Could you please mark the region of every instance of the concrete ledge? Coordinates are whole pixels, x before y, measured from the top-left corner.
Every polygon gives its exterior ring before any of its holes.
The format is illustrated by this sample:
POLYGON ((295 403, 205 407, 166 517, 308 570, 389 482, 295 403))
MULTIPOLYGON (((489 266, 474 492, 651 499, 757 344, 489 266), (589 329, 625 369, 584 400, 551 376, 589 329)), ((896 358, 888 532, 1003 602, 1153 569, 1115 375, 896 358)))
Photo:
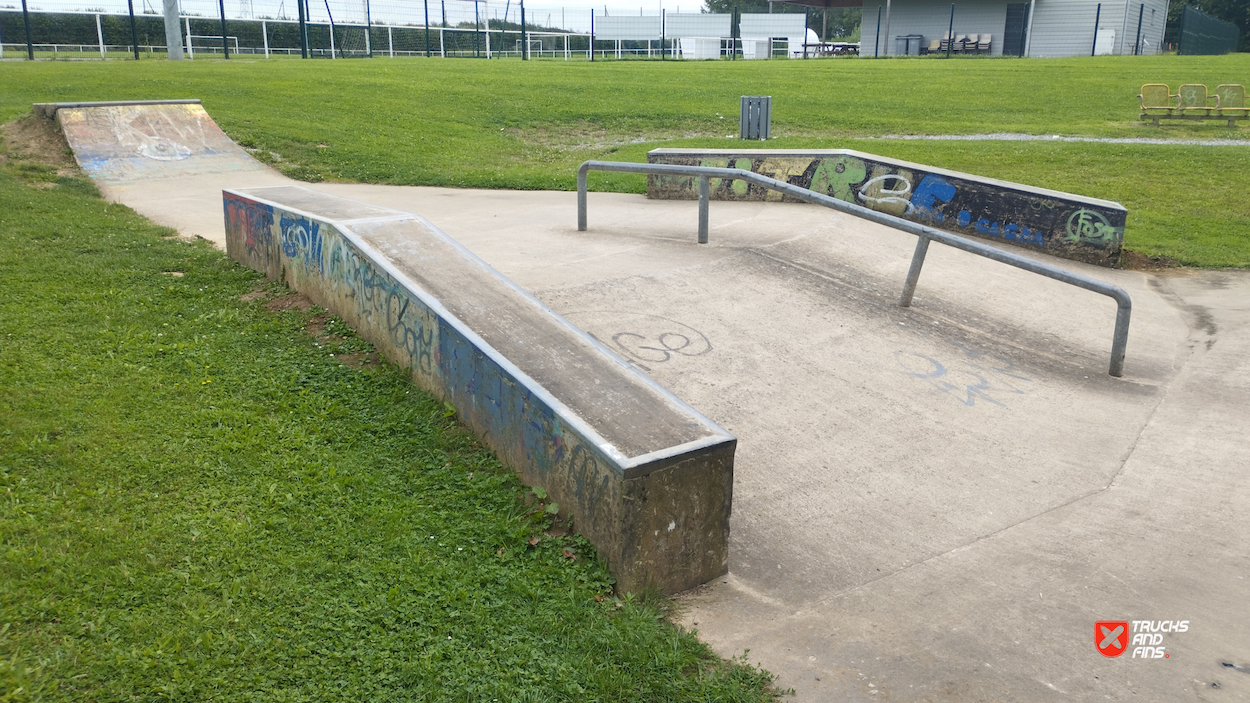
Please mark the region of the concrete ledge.
POLYGON ((572 325, 420 217, 294 186, 223 192, 227 250, 233 259, 286 283, 344 319, 392 359, 409 369, 417 384, 456 406, 459 418, 529 484, 543 486, 597 549, 624 591, 653 585, 671 593, 687 589, 726 573, 735 438, 572 325))
MULTIPOLYGON (((1127 212, 1119 203, 1001 181, 848 150, 655 149, 648 153, 648 163, 740 168, 953 233, 1004 242, 1071 259, 1109 267, 1118 266, 1127 212)), ((647 196, 658 199, 698 199, 698 187, 695 178, 649 176, 647 196)), ((711 198, 721 200, 783 200, 781 194, 737 181, 711 180, 711 198)))

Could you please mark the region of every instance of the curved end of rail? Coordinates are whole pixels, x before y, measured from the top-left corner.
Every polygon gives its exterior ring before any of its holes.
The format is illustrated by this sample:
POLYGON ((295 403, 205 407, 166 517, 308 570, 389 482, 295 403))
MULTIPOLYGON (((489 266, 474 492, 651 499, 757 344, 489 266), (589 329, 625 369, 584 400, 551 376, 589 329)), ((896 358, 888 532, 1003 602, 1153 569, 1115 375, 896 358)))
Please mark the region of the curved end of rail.
POLYGON ((592 163, 591 161, 586 161, 579 168, 577 176, 578 231, 587 231, 587 175, 592 163))

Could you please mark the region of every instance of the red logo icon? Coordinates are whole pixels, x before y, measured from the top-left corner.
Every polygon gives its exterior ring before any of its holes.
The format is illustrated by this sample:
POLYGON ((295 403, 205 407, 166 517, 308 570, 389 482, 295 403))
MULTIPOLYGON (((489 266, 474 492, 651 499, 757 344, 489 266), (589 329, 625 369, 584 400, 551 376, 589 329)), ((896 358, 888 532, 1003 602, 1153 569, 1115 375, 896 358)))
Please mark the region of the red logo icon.
POLYGON ((1098 651, 1105 657, 1114 658, 1123 654, 1127 647, 1129 639, 1129 623, 1125 621, 1097 621, 1095 625, 1095 643, 1098 651))

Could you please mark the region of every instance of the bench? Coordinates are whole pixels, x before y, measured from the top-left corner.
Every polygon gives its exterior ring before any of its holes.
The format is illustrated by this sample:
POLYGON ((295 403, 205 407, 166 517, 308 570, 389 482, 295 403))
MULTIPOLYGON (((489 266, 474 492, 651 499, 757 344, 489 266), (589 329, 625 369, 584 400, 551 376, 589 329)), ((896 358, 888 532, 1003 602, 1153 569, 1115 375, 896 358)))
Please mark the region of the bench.
POLYGON ((922 49, 922 53, 932 54, 952 52, 966 54, 987 54, 991 52, 992 34, 985 34, 955 35, 953 43, 949 32, 943 34, 941 38, 932 40, 926 49, 922 49))
POLYGON ((1209 93, 1205 84, 1185 84, 1179 87, 1177 93, 1172 94, 1167 84, 1144 84, 1139 94, 1140 120, 1151 120, 1154 126, 1159 126, 1161 120, 1209 120, 1226 121, 1228 127, 1234 127, 1236 121, 1250 118, 1250 110, 1245 103, 1245 87, 1239 84, 1221 84, 1214 93, 1209 93))
POLYGON ((340 317, 395 362, 409 370, 416 383, 456 408, 457 417, 529 485, 541 486, 578 531, 593 543, 623 592, 652 587, 671 593, 689 589, 726 573, 735 438, 558 315, 425 220, 414 215, 294 186, 223 191, 228 254, 235 260, 286 284, 340 317))

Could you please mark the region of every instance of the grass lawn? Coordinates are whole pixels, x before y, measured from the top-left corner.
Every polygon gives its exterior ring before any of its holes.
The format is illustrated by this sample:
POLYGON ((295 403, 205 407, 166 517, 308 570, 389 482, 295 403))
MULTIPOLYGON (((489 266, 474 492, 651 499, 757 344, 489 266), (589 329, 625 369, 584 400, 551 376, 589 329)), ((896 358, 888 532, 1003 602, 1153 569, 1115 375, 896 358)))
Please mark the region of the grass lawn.
POLYGON ((407 701, 753 701, 770 699, 767 673, 714 657, 694 636, 667 623, 664 599, 617 595, 589 544, 553 525, 542 503, 399 369, 375 363, 373 350, 337 321, 237 265, 202 241, 187 244, 127 209, 101 201, 89 180, 0 154, 0 687, 0 701, 407 701))
MULTIPOLYGON (((0 122, 14 119, 36 101, 198 97, 227 133, 296 178, 466 187, 573 189, 577 164, 586 159, 644 160, 646 150, 659 146, 735 146, 738 97, 744 94, 770 94, 774 100, 772 148, 844 147, 1121 202, 1130 209, 1125 246, 1151 257, 1167 257, 1192 266, 1250 266, 1250 200, 1244 197, 1245 174, 1250 173, 1250 126, 1229 129, 1218 124, 1174 124, 1155 129, 1137 121, 1137 92, 1144 82, 1250 83, 1250 54, 1216 57, 1153 56, 1028 60, 982 58, 736 62, 660 62, 466 61, 427 59, 320 61, 246 59, 185 61, 7 63, 0 101, 0 122), (1013 131, 1041 135, 1238 139, 1246 146, 1139 145, 1049 142, 922 142, 873 139, 888 134, 971 134, 1013 131)), ((592 188, 641 193, 644 181, 637 175, 595 173, 592 188)))

